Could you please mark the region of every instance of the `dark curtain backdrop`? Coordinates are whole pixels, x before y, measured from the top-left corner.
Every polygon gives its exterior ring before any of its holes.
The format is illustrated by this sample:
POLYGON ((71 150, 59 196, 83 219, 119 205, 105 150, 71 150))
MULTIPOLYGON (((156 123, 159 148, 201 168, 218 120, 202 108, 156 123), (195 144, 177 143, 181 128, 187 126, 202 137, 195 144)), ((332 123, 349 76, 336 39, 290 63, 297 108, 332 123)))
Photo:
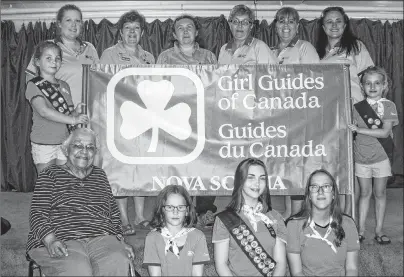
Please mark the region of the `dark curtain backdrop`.
MULTIPOLYGON (((1 56, 2 61, 1 66, 1 126, 2 136, 1 145, 2 149, 1 160, 1 190, 33 191, 36 175, 31 155, 30 139, 31 121, 32 112, 29 104, 25 98, 25 76, 24 71, 33 53, 35 45, 40 41, 54 38, 56 34, 56 27, 54 23, 47 26, 42 22, 32 23, 22 27, 17 33, 12 21, 1 21, 1 41, 2 45, 1 56)), ((386 69, 392 81, 392 87, 387 97, 396 103, 400 119, 400 125, 394 129, 397 154, 393 163, 393 170, 395 174, 403 174, 403 90, 403 20, 392 23, 361 19, 352 21, 352 30, 366 45, 376 65, 380 65, 386 69)), ((218 17, 196 18, 201 26, 199 33, 198 41, 201 47, 208 49, 218 55, 221 47, 232 37, 225 16, 218 17)), ((144 49, 152 53, 156 59, 163 50, 172 46, 172 35, 171 28, 173 20, 169 19, 163 22, 156 20, 146 25, 141 44, 144 49)), ((116 43, 119 38, 116 25, 105 19, 98 24, 91 20, 85 22, 82 38, 94 44, 100 57, 104 49, 116 43)), ((255 21, 253 31, 254 36, 261 39, 271 46, 278 42, 273 23, 255 21)), ((299 26, 299 37, 315 44, 318 27, 317 20, 309 21, 302 19, 299 26)))

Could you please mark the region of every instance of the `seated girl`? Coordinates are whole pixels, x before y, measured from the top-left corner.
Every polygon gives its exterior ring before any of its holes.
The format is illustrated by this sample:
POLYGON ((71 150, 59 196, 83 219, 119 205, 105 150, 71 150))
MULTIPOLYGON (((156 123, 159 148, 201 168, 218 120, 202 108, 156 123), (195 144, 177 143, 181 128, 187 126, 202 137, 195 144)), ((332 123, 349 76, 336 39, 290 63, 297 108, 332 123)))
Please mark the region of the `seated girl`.
POLYGON ((313 172, 309 177, 306 186, 304 204, 300 212, 290 218, 287 223, 287 254, 289 265, 291 276, 358 276, 358 264, 359 238, 355 223, 351 217, 342 214, 338 194, 338 188, 335 180, 329 172, 322 169, 313 172))
POLYGON ((184 187, 176 185, 169 185, 162 190, 157 197, 157 202, 151 225, 154 229, 147 235, 145 242, 143 266, 147 266, 150 276, 202 276, 205 263, 209 262, 210 259, 205 236, 202 231, 191 227, 196 222, 196 213, 189 194, 184 187))
POLYGON ((232 199, 225 211, 217 214, 213 230, 213 234, 212 241, 214 245, 215 266, 219 276, 267 276, 278 275, 284 276, 286 271, 286 252, 285 248, 286 240, 286 228, 282 216, 277 212, 271 208, 270 196, 268 182, 268 176, 265 164, 260 160, 253 158, 248 158, 240 163, 236 170, 234 180, 234 187, 232 195, 232 199))

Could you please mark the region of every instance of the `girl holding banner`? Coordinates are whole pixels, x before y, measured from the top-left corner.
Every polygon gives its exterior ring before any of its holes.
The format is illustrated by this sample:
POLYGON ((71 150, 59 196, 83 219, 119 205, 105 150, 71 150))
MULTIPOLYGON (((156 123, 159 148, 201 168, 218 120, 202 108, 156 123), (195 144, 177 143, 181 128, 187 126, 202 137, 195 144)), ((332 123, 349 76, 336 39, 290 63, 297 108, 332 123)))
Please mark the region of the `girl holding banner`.
POLYGON ((313 172, 309 177, 306 186, 304 204, 301 211, 289 219, 287 223, 287 253, 290 272, 292 276, 358 276, 358 252, 360 248, 358 234, 355 223, 352 218, 343 214, 341 210, 338 194, 338 188, 334 178, 328 171, 321 169, 313 172))
POLYGON ((31 141, 33 159, 38 174, 45 168, 50 165, 56 164, 61 165, 66 162, 66 158, 61 149, 62 142, 67 138, 69 131, 77 124, 86 124, 88 121, 88 116, 84 114, 80 114, 82 103, 78 104, 76 110, 74 110, 69 85, 65 82, 54 77, 62 65, 62 49, 56 44, 50 41, 43 41, 37 45, 33 59, 34 64, 39 75, 28 82, 25 95, 32 107, 33 113, 33 124, 30 137, 31 141))
POLYGON ((249 158, 242 161, 238 166, 235 173, 234 184, 232 199, 226 210, 216 215, 213 231, 212 243, 214 244, 214 253, 216 270, 219 276, 284 276, 286 271, 286 254, 285 250, 286 238, 286 228, 282 217, 279 213, 272 209, 268 184, 268 175, 265 164, 260 160, 253 158, 249 158))
POLYGON ((355 124, 348 124, 348 128, 357 133, 356 139, 354 144, 355 164, 355 174, 358 178, 361 192, 359 202, 359 233, 360 241, 364 241, 365 224, 372 192, 372 180, 373 182, 373 190, 375 197, 375 210, 376 216, 375 241, 379 244, 389 244, 391 241, 382 231, 383 224, 386 206, 386 189, 388 177, 392 175, 391 170, 391 163, 394 147, 394 143, 392 137, 392 128, 399 123, 395 104, 384 97, 388 90, 388 77, 386 71, 379 67, 371 67, 365 70, 361 78, 361 85, 367 98, 360 102, 355 104, 353 116, 355 124))

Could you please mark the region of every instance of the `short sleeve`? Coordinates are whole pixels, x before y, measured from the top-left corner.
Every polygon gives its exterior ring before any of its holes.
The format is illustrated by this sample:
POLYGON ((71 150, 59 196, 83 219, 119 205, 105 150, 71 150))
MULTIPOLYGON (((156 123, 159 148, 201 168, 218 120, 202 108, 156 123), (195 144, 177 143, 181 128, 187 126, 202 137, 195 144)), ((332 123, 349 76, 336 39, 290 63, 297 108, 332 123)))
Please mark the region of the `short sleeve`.
POLYGON ((226 64, 224 60, 225 59, 225 55, 227 43, 223 45, 220 50, 218 59, 218 63, 221 64, 226 64))
POLYGON ((218 62, 216 57, 214 53, 210 51, 209 50, 209 54, 208 61, 209 59, 209 64, 217 64, 218 62))
POLYGON ((40 90, 37 87, 33 82, 28 82, 25 95, 27 100, 31 103, 32 99, 36 97, 44 97, 40 90))
POLYGON ((308 42, 306 42, 302 44, 300 51, 300 63, 305 63, 310 64, 315 63, 319 63, 320 61, 318 54, 316 50, 312 44, 308 42))
POLYGON ((276 230, 275 230, 277 237, 283 241, 283 242, 287 243, 287 232, 283 217, 276 211, 272 210, 272 215, 277 222, 276 225, 276 230))
POLYGON ((93 63, 99 63, 100 61, 98 54, 93 44, 92 44, 88 42, 86 42, 88 46, 89 48, 90 46, 90 49, 91 53, 90 53, 93 58, 93 63))
POLYGON ((145 241, 144 254, 143 262, 143 266, 154 265, 161 265, 161 262, 158 255, 158 250, 156 244, 156 235, 155 231, 151 231, 146 237, 145 241))
POLYGON ((155 60, 154 56, 150 53, 145 51, 146 53, 146 59, 149 63, 150 64, 155 64, 155 60))
POLYGON ((366 47, 363 42, 359 41, 358 40, 359 48, 359 52, 354 56, 355 58, 356 63, 357 67, 357 73, 359 73, 366 69, 367 68, 374 65, 373 61, 366 47))
POLYGON ((26 77, 26 83, 27 83, 32 79, 38 75, 37 73, 37 69, 34 64, 34 56, 32 56, 28 65, 25 71, 26 77))
POLYGON ((258 41, 257 44, 257 63, 260 64, 277 64, 277 58, 267 45, 263 42, 262 41, 258 41))
POLYGON ((199 233, 201 233, 195 246, 194 253, 193 262, 194 266, 195 264, 199 264, 206 263, 210 261, 209 253, 208 249, 205 235, 201 232, 199 233))
POLYGON ((61 88, 65 89, 66 91, 63 93, 62 93, 65 98, 66 101, 69 107, 70 108, 74 109, 74 105, 72 99, 70 87, 67 82, 60 80, 59 81, 61 84, 61 88))
POLYGON ((165 52, 162 52, 158 57, 156 64, 167 64, 167 54, 166 56, 165 52))
POLYGON ((301 252, 300 241, 300 232, 302 232, 301 225, 300 227, 297 220, 289 220, 286 227, 287 231, 287 244, 286 249, 288 253, 294 253, 298 254, 301 252))
POLYGON ((114 60, 112 56, 113 51, 110 50, 112 49, 107 49, 105 50, 104 50, 101 56, 100 63, 103 64, 115 64, 114 60))
POLYGON ((212 239, 212 243, 215 243, 220 242, 225 240, 230 239, 230 235, 227 229, 224 224, 217 215, 215 218, 215 222, 213 228, 212 239))
POLYGON ((393 126, 394 126, 398 125, 399 121, 396 106, 392 101, 384 101, 381 103, 383 103, 385 111, 384 112, 383 121, 387 121, 385 120, 391 121, 393 122, 393 126))
POLYGON ((344 227, 345 236, 344 241, 346 238, 347 248, 347 252, 351 252, 360 250, 360 245, 358 232, 355 224, 352 218, 348 217, 349 216, 345 216, 343 217, 344 223, 345 223, 343 229, 344 227))

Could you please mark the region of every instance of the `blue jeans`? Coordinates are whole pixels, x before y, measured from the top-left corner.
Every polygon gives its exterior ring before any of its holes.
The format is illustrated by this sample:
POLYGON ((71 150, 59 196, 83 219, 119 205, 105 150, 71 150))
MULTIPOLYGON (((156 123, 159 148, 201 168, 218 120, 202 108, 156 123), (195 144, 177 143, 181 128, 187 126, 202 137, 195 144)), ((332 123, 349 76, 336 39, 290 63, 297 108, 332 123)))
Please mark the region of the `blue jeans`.
POLYGON ((42 273, 46 276, 128 276, 130 262, 128 254, 123 245, 114 235, 109 235, 105 236, 100 236, 92 238, 64 241, 67 247, 68 255, 58 258, 51 258, 45 247, 31 249, 28 253, 32 259, 41 266, 42 273))

